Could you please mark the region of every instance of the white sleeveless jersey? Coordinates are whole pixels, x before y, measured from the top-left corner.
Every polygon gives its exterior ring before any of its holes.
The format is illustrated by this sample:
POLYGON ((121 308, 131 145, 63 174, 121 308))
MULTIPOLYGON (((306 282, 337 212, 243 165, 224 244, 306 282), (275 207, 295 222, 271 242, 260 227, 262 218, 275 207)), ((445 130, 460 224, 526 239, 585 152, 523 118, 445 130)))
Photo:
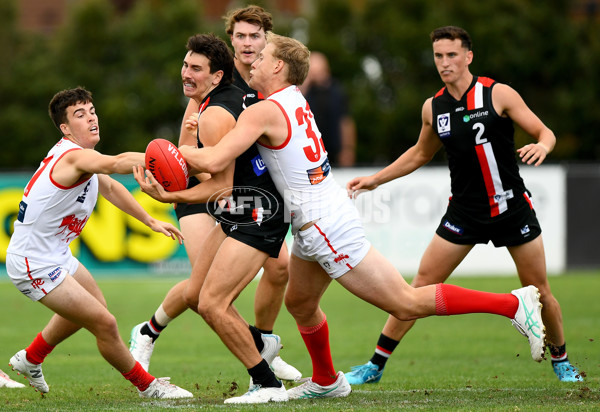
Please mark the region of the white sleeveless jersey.
POLYGON ((71 256, 69 245, 71 241, 78 237, 89 218, 96 204, 98 195, 98 178, 95 174, 91 178, 69 187, 62 186, 52 179, 51 174, 56 163, 66 152, 83 149, 79 146, 67 139, 63 138, 51 149, 27 185, 20 203, 18 217, 14 224, 14 231, 8 247, 7 252, 39 262, 58 263, 63 262, 65 258, 71 256))
POLYGON ((337 212, 339 203, 347 199, 346 192, 334 180, 321 136, 307 102, 297 86, 290 86, 271 95, 266 99, 276 103, 282 111, 286 119, 288 127, 288 135, 284 143, 276 147, 258 144, 259 151, 278 190, 284 198, 285 205, 291 215, 292 232, 296 233, 304 224, 337 212))

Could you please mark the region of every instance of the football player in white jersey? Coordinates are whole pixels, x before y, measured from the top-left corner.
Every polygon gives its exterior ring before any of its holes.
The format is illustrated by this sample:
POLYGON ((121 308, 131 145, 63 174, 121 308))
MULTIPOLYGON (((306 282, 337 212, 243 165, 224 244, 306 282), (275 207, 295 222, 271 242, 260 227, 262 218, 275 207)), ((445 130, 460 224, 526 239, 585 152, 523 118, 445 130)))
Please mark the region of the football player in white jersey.
POLYGON ((133 172, 133 167, 144 163, 144 154, 131 152, 106 157, 93 149, 100 140, 98 118, 90 92, 80 87, 58 92, 49 103, 49 115, 64 136, 50 151, 25 188, 7 252, 6 269, 11 280, 20 291, 34 301, 38 301, 55 313, 49 322, 26 349, 20 350, 8 362, 13 369, 27 378, 31 386, 45 394, 49 389, 42 372, 42 362, 55 346, 83 328, 88 329, 96 338, 98 349, 106 360, 137 388, 141 397, 178 398, 191 398, 194 394, 151 375, 132 357, 120 336, 115 318, 107 309, 105 298, 91 274, 71 253, 68 245, 80 235, 96 204, 98 192, 117 207, 145 224, 152 230, 182 242, 183 237, 179 230, 171 224, 157 220, 148 214, 123 185, 107 175, 114 173, 124 174, 133 172))
POLYGON ((519 289, 509 293, 497 294, 469 290, 452 285, 438 284, 416 289, 407 284, 395 267, 370 245, 365 236, 358 213, 345 191, 334 181, 322 140, 309 107, 297 86, 303 82, 308 71, 309 51, 303 44, 293 39, 268 33, 266 46, 252 66, 250 86, 267 96, 266 100, 252 105, 241 114, 235 127, 215 146, 201 149, 184 145, 180 152, 194 169, 217 173, 251 145, 257 143, 263 159, 290 213, 294 242, 289 268, 289 281, 285 299, 287 308, 294 317, 312 360, 313 376, 304 383, 288 390, 290 399, 348 396, 351 389, 343 373, 334 371, 330 350, 328 326, 325 314, 319 306, 320 299, 332 280, 336 280, 349 291, 400 319, 406 320, 435 315, 451 315, 469 313, 490 313, 506 316, 528 338, 532 356, 537 362, 542 360, 545 333, 537 289, 533 287, 519 289))

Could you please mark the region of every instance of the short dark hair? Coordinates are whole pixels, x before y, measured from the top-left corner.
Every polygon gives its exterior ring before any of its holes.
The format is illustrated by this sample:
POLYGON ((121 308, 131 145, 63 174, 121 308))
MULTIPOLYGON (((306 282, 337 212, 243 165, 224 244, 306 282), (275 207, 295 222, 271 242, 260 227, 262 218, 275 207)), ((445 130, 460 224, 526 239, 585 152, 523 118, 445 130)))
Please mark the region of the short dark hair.
POLYGON ((73 89, 68 89, 57 92, 50 101, 48 109, 49 115, 56 127, 60 130, 60 125, 67 122, 67 108, 75 105, 79 103, 88 103, 93 102, 92 93, 82 87, 78 87, 73 89))
POLYGON ((470 36, 467 31, 459 27, 455 26, 445 26, 436 29, 431 32, 430 36, 432 43, 438 40, 443 39, 447 39, 451 40, 460 39, 462 46, 468 50, 472 50, 472 41, 470 36))
POLYGON ((223 17, 225 21, 226 32, 230 37, 233 33, 235 23, 242 21, 258 26, 264 30, 264 32, 272 31, 273 27, 272 17, 270 13, 265 10, 261 7, 254 5, 250 5, 246 7, 233 10, 223 17))
POLYGON ((192 52, 204 55, 209 60, 210 70, 211 74, 221 70, 223 71, 223 77, 220 84, 231 84, 233 80, 234 57, 232 52, 224 41, 212 33, 207 34, 197 34, 189 38, 187 42, 187 49, 192 52))

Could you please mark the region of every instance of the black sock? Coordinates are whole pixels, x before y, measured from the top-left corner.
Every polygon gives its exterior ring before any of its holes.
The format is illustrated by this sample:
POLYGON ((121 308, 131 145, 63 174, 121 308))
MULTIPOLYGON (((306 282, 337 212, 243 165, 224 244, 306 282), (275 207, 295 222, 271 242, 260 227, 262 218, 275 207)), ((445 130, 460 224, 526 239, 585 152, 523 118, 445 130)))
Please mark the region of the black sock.
POLYGON ((388 337, 383 334, 381 334, 378 340, 376 349, 373 356, 370 360, 373 364, 377 365, 380 371, 383 369, 387 361, 396 347, 399 343, 399 341, 394 340, 388 337))
POLYGON ((158 338, 160 334, 166 327, 166 325, 164 326, 159 325, 154 315, 153 314, 151 321, 144 324, 140 329, 140 333, 144 335, 150 336, 154 342, 158 338))
POLYGON ((273 332, 273 330, 264 330, 259 328, 255 328, 263 334, 272 334, 273 332))
POLYGON ((270 368, 266 360, 262 359, 260 363, 253 367, 247 370, 249 374, 252 378, 253 384, 258 385, 262 387, 281 387, 282 383, 276 378, 273 372, 270 368))
POLYGON ((262 351, 264 347, 264 343, 262 339, 260 330, 254 326, 250 325, 249 324, 249 329, 251 333, 255 343, 257 349, 260 353, 262 351))
POLYGON ((566 342, 564 345, 558 346, 552 344, 548 344, 548 346, 551 356, 551 360, 553 363, 558 362, 562 362, 568 360, 566 350, 566 342))

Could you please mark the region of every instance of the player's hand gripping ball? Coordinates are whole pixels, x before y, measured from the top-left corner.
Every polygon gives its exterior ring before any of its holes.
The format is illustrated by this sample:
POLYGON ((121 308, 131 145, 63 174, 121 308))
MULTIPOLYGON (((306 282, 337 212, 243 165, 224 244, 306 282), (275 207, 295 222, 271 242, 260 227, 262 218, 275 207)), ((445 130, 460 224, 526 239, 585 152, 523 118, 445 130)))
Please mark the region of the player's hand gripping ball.
POLYGON ((187 188, 188 180, 189 176, 187 163, 179 151, 176 145, 164 139, 154 139, 148 145, 145 152, 145 163, 146 169, 150 171, 154 177, 163 187, 167 191, 179 191, 187 188))

